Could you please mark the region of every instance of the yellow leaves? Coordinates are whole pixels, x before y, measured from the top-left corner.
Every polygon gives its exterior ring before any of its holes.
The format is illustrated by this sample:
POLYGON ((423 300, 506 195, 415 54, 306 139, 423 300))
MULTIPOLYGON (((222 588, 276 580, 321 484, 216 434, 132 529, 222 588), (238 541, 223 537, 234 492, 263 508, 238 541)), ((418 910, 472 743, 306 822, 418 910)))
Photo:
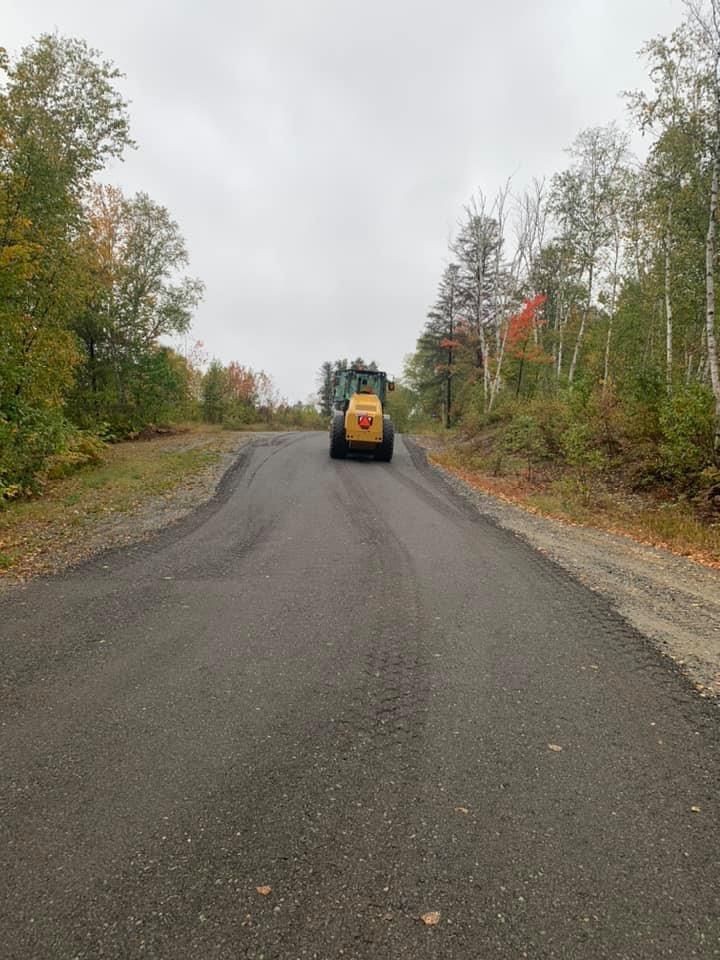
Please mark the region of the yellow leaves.
POLYGON ((4 183, 0 182, 0 236, 2 240, 0 247, 0 269, 6 276, 0 275, 0 284, 26 282, 33 278, 38 270, 38 258, 43 252, 43 245, 32 239, 32 220, 19 214, 10 214, 7 208, 7 199, 3 194, 4 183))
POLYGON ((12 270, 16 280, 28 281, 35 275, 37 267, 34 261, 43 248, 39 245, 23 242, 10 244, 0 249, 0 271, 12 270))
POLYGON ((268 896, 272 891, 272 887, 268 885, 261 885, 256 887, 256 892, 262 896, 268 896))

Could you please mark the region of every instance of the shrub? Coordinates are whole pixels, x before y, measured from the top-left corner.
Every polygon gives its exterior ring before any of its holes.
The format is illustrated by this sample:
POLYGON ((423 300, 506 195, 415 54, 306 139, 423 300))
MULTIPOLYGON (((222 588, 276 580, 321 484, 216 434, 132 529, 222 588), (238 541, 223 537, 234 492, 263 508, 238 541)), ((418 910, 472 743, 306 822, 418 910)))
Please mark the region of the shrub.
POLYGON ((65 449, 50 458, 44 475, 52 479, 67 475, 83 467, 102 463, 104 459, 105 444, 97 437, 90 433, 84 432, 78 432, 69 436, 65 449))
POLYGON ((502 429, 502 446, 508 452, 518 454, 526 458, 531 463, 538 463, 550 459, 550 453, 543 430, 535 417, 529 414, 518 414, 502 429))
POLYGON ((568 427, 563 436, 562 445, 563 452, 566 463, 584 476, 589 473, 601 471, 606 465, 606 458, 602 451, 598 448, 591 424, 584 422, 574 422, 568 427))
POLYGON ((660 425, 662 436, 660 451, 662 466, 671 477, 688 481, 699 474, 713 463, 713 432, 714 426, 712 397, 709 390, 700 384, 689 384, 675 391, 673 395, 665 400, 660 409, 660 425))
POLYGON ((0 502, 37 490, 41 483, 43 472, 48 466, 52 457, 65 449, 73 430, 57 408, 40 409, 17 404, 13 412, 13 418, 0 414, 0 502))

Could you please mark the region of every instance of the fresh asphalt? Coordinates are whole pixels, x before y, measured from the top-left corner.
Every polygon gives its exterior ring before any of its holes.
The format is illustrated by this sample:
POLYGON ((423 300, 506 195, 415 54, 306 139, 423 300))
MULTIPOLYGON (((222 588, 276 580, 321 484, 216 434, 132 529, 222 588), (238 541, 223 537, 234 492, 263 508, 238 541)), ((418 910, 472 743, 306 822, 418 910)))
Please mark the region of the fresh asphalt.
POLYGON ((606 603, 511 534, 498 528, 449 490, 401 440, 392 463, 330 460, 322 434, 287 434, 248 446, 213 501, 149 543, 103 555, 81 568, 6 595, 0 604, 3 675, 1 722, 0 956, 5 960, 111 958, 322 960, 613 958, 720 957, 719 719, 717 708, 701 700, 606 603))

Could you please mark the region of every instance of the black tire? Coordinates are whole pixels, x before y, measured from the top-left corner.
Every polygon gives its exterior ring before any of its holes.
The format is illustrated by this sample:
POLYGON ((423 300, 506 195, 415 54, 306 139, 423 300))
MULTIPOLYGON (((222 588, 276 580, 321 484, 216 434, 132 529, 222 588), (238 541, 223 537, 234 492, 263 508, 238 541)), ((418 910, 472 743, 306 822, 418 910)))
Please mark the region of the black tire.
POLYGON ((341 459, 346 457, 348 450, 348 446, 345 433, 345 414, 341 412, 336 412, 333 417, 330 428, 330 458, 341 459))
POLYGON ((381 461, 390 462, 393 456, 394 442, 394 427, 392 421, 388 418, 384 418, 383 423, 383 439, 375 453, 375 459, 381 461))

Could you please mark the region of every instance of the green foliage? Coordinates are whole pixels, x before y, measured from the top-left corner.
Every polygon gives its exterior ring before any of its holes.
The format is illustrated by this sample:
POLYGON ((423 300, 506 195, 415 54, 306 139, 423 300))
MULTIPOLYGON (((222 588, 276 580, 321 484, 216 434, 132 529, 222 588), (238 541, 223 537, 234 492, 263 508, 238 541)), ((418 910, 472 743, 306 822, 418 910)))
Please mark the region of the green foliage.
POLYGON ((65 449, 72 434, 72 429, 59 410, 51 408, 44 409, 18 401, 8 416, 0 413, 0 501, 14 498, 28 492, 36 491, 39 487, 43 472, 53 456, 65 449))
POLYGON ((201 397, 202 416, 204 421, 210 423, 222 423, 228 413, 229 403, 229 382, 227 372, 219 360, 213 358, 202 380, 201 397))
POLYGON ((82 354, 70 327, 73 316, 84 306, 85 290, 75 240, 83 218, 81 199, 92 177, 110 157, 118 157, 129 143, 126 107, 114 84, 120 74, 81 41, 44 34, 13 63, 5 62, 6 81, 0 86, 0 498, 37 488, 53 457, 63 453, 75 432, 66 419, 64 403, 82 354))
POLYGON ((584 422, 574 422, 569 425, 562 439, 562 449, 565 461, 568 465, 583 474, 600 472, 605 468, 607 461, 605 454, 597 447, 592 423, 584 422))
POLYGON ((549 450, 544 435, 535 417, 527 413, 517 415, 508 422, 502 434, 502 446, 507 452, 521 455, 532 463, 539 463, 549 458, 549 450))
POLYGON ((418 399, 415 393, 406 385, 402 382, 396 382, 394 391, 388 392, 386 401, 385 410, 391 418, 397 433, 407 433, 416 428, 419 421, 418 412, 418 399))
POLYGON ((318 403, 322 416, 328 418, 332 415, 333 401, 333 385, 334 367, 332 362, 328 361, 324 361, 319 369, 317 378, 318 386, 318 403))
POLYGON ((270 377, 262 371, 256 371, 233 362, 225 366, 215 358, 202 377, 200 389, 200 406, 202 418, 207 422, 221 424, 225 429, 234 430, 259 429, 326 429, 327 419, 317 408, 314 402, 289 404, 278 399, 270 377))
POLYGON ((84 348, 84 362, 77 372, 77 383, 69 402, 73 418, 85 425, 109 421, 115 434, 121 436, 188 413, 193 373, 186 360, 166 348, 158 348, 158 337, 187 331, 193 309, 202 293, 202 284, 181 275, 188 260, 184 240, 165 208, 153 203, 144 193, 127 200, 117 189, 96 187, 92 192, 87 211, 87 224, 76 245, 84 267, 88 296, 83 310, 76 314, 71 324, 84 348))
POLYGON ((82 41, 46 34, 23 50, 15 63, 3 58, 4 82, 0 82, 0 498, 38 489, 47 475, 83 465, 97 454, 87 430, 111 439, 133 434, 148 425, 185 415, 192 409, 194 372, 183 358, 157 343, 160 336, 185 331, 203 288, 199 282, 182 275, 188 258, 183 238, 168 212, 141 193, 127 200, 119 191, 95 186, 92 178, 130 145, 126 104, 116 87, 120 72, 82 41))
POLYGON ((61 37, 56 34, 43 34, 31 45, 23 49, 16 63, 7 65, 8 81, 2 111, 3 127, 21 148, 15 156, 17 163, 31 156, 50 160, 57 178, 63 178, 67 186, 78 188, 103 167, 108 159, 121 157, 125 147, 130 144, 127 105, 116 88, 116 82, 122 76, 112 63, 103 60, 99 52, 90 48, 83 40, 61 37))
POLYGON ((59 453, 54 454, 50 460, 46 472, 47 479, 55 479, 73 473, 80 468, 99 465, 104 462, 105 444, 95 435, 82 431, 78 431, 71 434, 64 449, 59 453))
POLYGON ((699 384, 690 384, 678 390, 662 404, 660 412, 660 425, 662 432, 660 452, 662 466, 671 477, 687 481, 698 476, 713 463, 713 445, 714 423, 712 396, 707 388, 699 384))
POLYGON ((313 404, 298 402, 292 405, 281 404, 273 411, 269 423, 273 429, 284 428, 303 430, 327 430, 327 419, 313 404))

